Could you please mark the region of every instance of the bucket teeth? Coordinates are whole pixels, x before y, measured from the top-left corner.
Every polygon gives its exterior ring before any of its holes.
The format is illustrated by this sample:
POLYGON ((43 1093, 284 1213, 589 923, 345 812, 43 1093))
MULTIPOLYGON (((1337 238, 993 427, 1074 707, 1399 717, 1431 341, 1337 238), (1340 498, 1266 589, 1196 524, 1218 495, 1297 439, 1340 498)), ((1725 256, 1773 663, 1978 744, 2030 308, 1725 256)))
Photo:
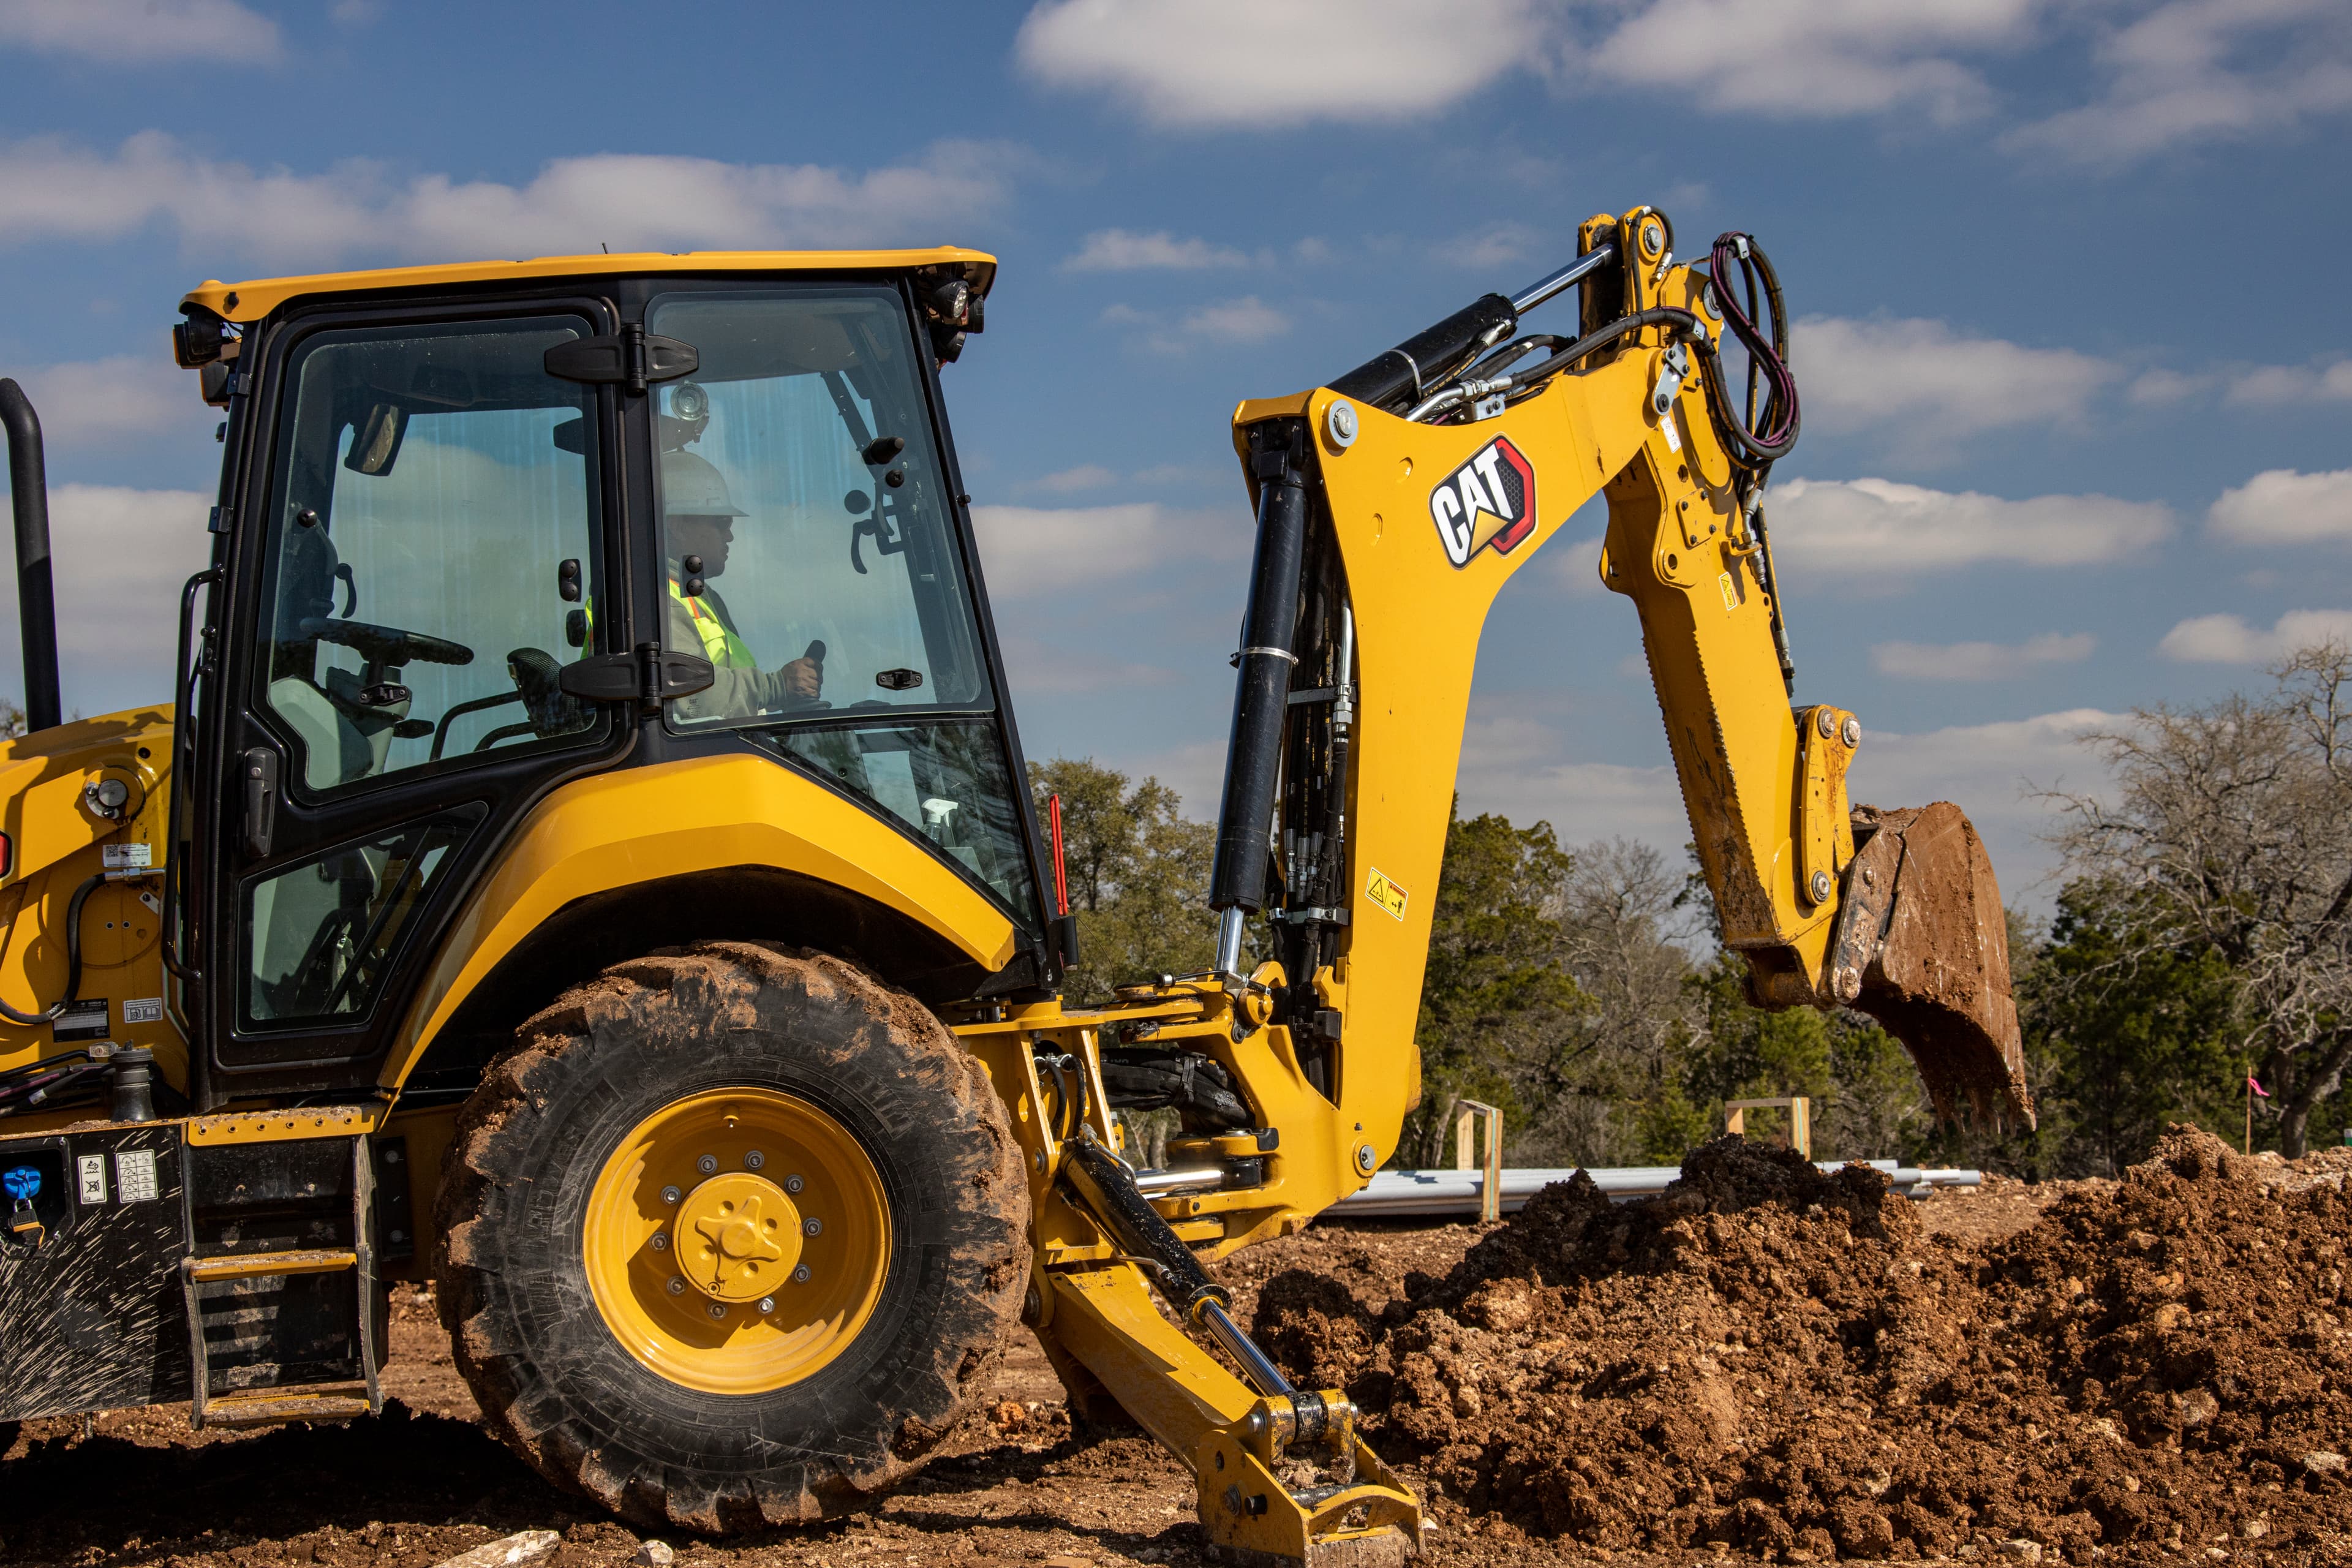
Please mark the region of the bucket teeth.
POLYGON ((1837 1000, 1877 1018, 1910 1051, 1941 1120, 1957 1120, 1963 1100, 1979 1119, 2034 1125, 2007 952, 2007 921, 1991 864, 1976 830, 1957 806, 1941 801, 1920 808, 1887 811, 1856 806, 1852 818, 1859 847, 1851 865, 1828 962, 1829 988, 1837 1000))

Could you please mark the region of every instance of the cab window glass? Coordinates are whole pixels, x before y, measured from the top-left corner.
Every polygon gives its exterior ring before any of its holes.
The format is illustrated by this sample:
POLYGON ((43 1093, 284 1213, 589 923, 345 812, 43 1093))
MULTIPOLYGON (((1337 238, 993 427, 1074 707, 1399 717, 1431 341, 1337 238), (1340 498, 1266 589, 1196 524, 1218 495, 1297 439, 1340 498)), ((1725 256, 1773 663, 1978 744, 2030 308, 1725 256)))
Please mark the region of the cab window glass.
POLYGON ((665 563, 666 644, 712 663, 712 686, 665 707, 669 723, 683 729, 733 727, 861 800, 990 892, 1017 921, 1034 930, 1039 917, 1014 793, 940 457, 930 437, 921 359, 901 296, 889 289, 864 288, 667 296, 648 309, 648 331, 694 346, 698 370, 656 388, 657 480, 665 563))
POLYGON ((239 995, 239 1027, 247 1030, 363 1020, 372 1013, 384 980, 419 915, 456 863, 457 850, 486 813, 478 805, 409 824, 247 882, 241 897, 247 963, 239 995))
POLYGON ((672 722, 689 726, 987 706, 991 701, 902 301, 888 289, 802 291, 782 297, 672 297, 654 303, 648 330, 694 344, 700 364, 693 377, 660 385, 656 478, 662 512, 668 646, 711 659, 713 687, 668 706, 672 722))
POLYGON ((337 331, 314 335, 296 350, 268 526, 262 700, 293 746, 293 778, 313 795, 355 786, 411 768, 581 738, 596 727, 595 711, 558 689, 559 668, 586 648, 596 573, 593 419, 586 388, 545 374, 546 349, 590 331, 584 321, 541 319, 337 331))

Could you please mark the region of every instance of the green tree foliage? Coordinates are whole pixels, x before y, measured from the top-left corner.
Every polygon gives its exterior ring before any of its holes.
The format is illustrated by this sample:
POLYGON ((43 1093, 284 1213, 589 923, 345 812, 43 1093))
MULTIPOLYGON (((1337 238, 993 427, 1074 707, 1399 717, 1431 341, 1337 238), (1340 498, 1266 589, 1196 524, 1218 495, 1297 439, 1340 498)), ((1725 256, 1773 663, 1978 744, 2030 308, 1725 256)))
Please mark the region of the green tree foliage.
POLYGON ((1081 964, 1069 976, 1067 994, 1075 1004, 1105 1000, 1118 984, 1152 974, 1200 973, 1213 962, 1215 921, 1207 908, 1207 889, 1214 848, 1213 828, 1181 816, 1177 794, 1152 777, 1132 783, 1125 774, 1084 758, 1030 764, 1031 789, 1042 826, 1050 796, 1061 796, 1069 898, 1078 919, 1081 964))
POLYGON ((2233 976, 2239 1047, 2276 1097, 2264 1107, 2283 1153, 2299 1157, 2313 1133, 2341 1123, 2340 1089, 2352 1064, 2352 647, 2332 643, 2300 650, 2273 668, 2270 691, 2235 694, 2200 707, 2138 709, 2128 725, 2088 740, 2105 757, 2115 784, 2110 795, 2063 796, 2071 820, 2060 839, 2075 880, 2095 884, 2129 917, 2106 928, 2133 962, 2216 957, 2233 976))
POLYGON ((2180 950, 2150 939, 2140 901, 2109 884, 2085 879, 2064 889, 2050 939, 2019 987, 2032 1054, 2051 1058, 2055 1072, 2042 1097, 2042 1119, 2057 1168, 2114 1176, 2142 1157, 2169 1122, 2189 1121, 2223 1132, 2237 1120, 2244 1066, 2235 1040, 2236 983, 2222 955, 2206 947, 2180 950))
POLYGON ((1455 1101, 1466 1096, 1502 1107, 1509 1128, 1528 1116, 1523 1086, 1544 1083, 1564 1038, 1566 1024, 1590 1002, 1558 961, 1565 935, 1558 894, 1571 864, 1547 822, 1518 829, 1501 816, 1483 815, 1465 821, 1456 815, 1448 828, 1417 1034, 1423 1060, 1423 1105, 1408 1118, 1396 1163, 1442 1163, 1455 1101))

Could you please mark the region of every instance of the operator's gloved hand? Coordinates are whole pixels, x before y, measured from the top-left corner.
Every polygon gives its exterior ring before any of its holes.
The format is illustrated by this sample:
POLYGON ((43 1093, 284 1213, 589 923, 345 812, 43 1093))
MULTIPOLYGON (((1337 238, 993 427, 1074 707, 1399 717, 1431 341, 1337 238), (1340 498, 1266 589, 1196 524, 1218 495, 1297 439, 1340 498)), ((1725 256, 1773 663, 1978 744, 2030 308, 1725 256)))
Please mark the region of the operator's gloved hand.
POLYGON ((797 701, 814 701, 822 695, 824 647, 823 642, 813 642, 804 655, 787 663, 780 671, 786 692, 797 701))

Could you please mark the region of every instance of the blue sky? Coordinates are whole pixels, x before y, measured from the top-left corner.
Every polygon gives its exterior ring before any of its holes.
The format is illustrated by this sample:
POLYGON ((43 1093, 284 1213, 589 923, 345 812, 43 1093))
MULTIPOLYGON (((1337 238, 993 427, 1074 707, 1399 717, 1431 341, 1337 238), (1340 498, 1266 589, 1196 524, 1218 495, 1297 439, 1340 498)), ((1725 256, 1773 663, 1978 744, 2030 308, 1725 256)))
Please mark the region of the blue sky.
MULTIPOLYGON (((1886 805, 1953 797, 1984 824, 2011 896, 2046 900, 2034 787, 2095 785, 2099 770, 2073 737, 2140 704, 2200 701, 2252 681, 2281 647, 2352 630, 2352 322, 2340 259, 2352 250, 2352 9, 2338 0, 1058 0, 991 6, 274 5, 230 0, 0 0, 0 269, 17 305, 0 324, 0 371, 26 382, 49 427, 68 705, 91 713, 165 694, 173 588, 201 557, 215 420, 164 345, 178 295, 202 278, 612 248, 960 242, 1003 258, 987 332, 946 375, 1031 755, 1087 754, 1177 784, 1195 816, 1213 811, 1250 525, 1225 427, 1233 403, 1322 382, 1482 292, 1525 284, 1572 253, 1579 219, 1649 201, 1674 216, 1686 253, 1732 226, 1759 235, 1787 284, 1807 426, 1773 506, 1803 698, 1853 707, 1869 726, 1854 791, 1886 805)), ((1487 629, 1461 783, 1465 806, 1550 819, 1570 841, 1621 831, 1678 846, 1685 834, 1629 605, 1591 587, 1588 519, 1516 579, 1487 629)))

